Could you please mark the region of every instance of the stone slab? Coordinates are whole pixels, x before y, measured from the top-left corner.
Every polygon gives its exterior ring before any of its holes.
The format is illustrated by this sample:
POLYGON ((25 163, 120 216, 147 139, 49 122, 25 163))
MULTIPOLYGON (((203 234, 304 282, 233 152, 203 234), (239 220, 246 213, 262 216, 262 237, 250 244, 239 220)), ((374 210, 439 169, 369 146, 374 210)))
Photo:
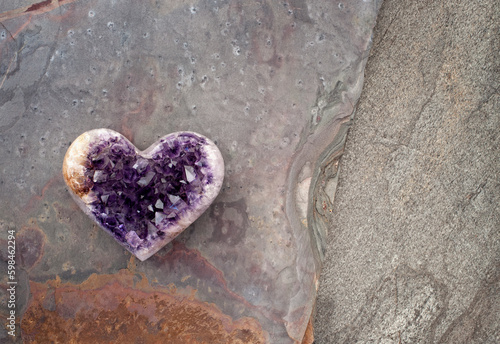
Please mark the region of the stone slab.
POLYGON ((330 200, 311 196, 335 187, 336 164, 343 148, 347 125, 363 85, 363 73, 379 1, 197 1, 101 1, 50 0, 37 3, 18 1, 19 8, 0 1, 0 183, 2 240, 9 229, 17 232, 18 257, 17 330, 26 342, 94 342, 105 341, 231 343, 300 343, 309 324, 318 285, 325 231, 320 221, 316 222, 316 209, 327 210, 330 200), (222 152, 226 165, 224 186, 212 207, 169 246, 143 263, 134 259, 80 211, 68 193, 61 174, 62 159, 70 143, 83 132, 95 128, 110 128, 123 134, 140 149, 144 149, 161 137, 175 131, 195 131, 212 139, 222 152))
POLYGON ((316 343, 500 343, 500 159, 499 34, 500 14, 497 1, 398 1, 386 0, 382 6, 374 35, 374 44, 366 67, 366 82, 340 164, 339 183, 330 220, 326 258, 320 285, 315 325, 316 343))

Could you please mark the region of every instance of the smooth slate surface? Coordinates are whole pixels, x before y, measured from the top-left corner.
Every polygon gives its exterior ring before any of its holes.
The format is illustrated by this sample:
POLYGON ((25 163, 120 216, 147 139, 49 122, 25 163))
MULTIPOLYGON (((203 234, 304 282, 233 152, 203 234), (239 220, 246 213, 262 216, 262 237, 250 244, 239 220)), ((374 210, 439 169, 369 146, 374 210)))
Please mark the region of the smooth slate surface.
POLYGON ((25 342, 82 342, 138 340, 146 342, 168 341, 293 343, 302 341, 313 308, 324 245, 325 217, 330 200, 327 194, 336 184, 336 164, 343 148, 347 122, 361 92, 363 73, 379 1, 262 1, 102 1, 53 0, 29 6, 30 0, 6 4, 5 11, 28 5, 19 11, 0 13, 1 64, 0 111, 1 228, 18 231, 18 318, 25 342), (216 141, 227 164, 222 192, 207 212, 168 247, 143 263, 136 261, 79 210, 69 196, 61 176, 62 158, 71 141, 83 132, 97 127, 115 129, 142 150, 170 131, 196 131, 216 141), (319 190, 317 199, 310 190, 319 190))

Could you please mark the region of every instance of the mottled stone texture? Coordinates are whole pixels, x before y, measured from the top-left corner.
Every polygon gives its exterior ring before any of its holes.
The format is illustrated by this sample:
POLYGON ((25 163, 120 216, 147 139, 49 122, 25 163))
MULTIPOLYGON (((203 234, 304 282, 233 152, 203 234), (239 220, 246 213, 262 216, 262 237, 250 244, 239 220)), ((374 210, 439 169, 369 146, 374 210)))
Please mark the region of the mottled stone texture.
POLYGON ((317 343, 500 343, 500 159, 499 34, 500 14, 497 1, 400 1, 386 0, 383 4, 374 37, 374 43, 366 70, 366 83, 340 165, 339 185, 330 222, 327 251, 318 299, 315 328, 317 343))
POLYGON ((15 228, 19 236, 19 332, 27 342, 69 342, 123 341, 156 343, 162 337, 173 343, 300 343, 308 326, 316 295, 328 215, 336 182, 336 170, 349 120, 360 93, 371 33, 379 5, 378 1, 194 1, 51 0, 33 4, 22 0, 0 7, 0 186, 2 230, 15 228), (224 185, 213 205, 171 244, 141 264, 92 223, 70 198, 61 175, 62 158, 70 143, 83 132, 95 128, 108 128, 120 132, 141 150, 172 131, 195 131, 213 140, 221 151, 226 164, 224 185))

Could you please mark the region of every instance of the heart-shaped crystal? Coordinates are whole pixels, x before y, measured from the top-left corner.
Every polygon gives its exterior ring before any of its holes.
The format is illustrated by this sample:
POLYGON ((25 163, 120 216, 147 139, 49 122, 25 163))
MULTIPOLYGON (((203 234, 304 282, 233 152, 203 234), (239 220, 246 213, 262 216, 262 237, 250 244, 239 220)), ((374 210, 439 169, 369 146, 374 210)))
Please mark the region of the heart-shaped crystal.
POLYGON ((210 205, 219 193, 224 175, 224 164, 222 156, 215 144, 204 136, 191 132, 178 132, 163 137, 144 151, 139 151, 132 143, 119 133, 106 129, 96 129, 81 134, 70 146, 64 159, 63 168, 63 175, 72 195, 80 207, 123 246, 142 261, 151 256, 172 240, 201 215, 210 205))

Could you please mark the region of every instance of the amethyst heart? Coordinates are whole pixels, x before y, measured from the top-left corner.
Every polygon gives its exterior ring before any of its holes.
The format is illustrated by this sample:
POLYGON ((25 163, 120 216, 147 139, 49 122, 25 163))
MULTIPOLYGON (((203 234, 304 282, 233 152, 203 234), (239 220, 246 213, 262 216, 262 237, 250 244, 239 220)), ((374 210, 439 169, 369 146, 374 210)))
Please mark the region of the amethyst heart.
POLYGON ((172 240, 200 216, 210 205, 219 193, 224 175, 224 164, 222 156, 215 144, 204 136, 191 132, 179 132, 165 136, 144 151, 138 151, 132 143, 119 133, 106 129, 96 129, 81 134, 69 147, 63 162, 63 175, 72 195, 80 207, 123 246, 143 262, 172 240))

